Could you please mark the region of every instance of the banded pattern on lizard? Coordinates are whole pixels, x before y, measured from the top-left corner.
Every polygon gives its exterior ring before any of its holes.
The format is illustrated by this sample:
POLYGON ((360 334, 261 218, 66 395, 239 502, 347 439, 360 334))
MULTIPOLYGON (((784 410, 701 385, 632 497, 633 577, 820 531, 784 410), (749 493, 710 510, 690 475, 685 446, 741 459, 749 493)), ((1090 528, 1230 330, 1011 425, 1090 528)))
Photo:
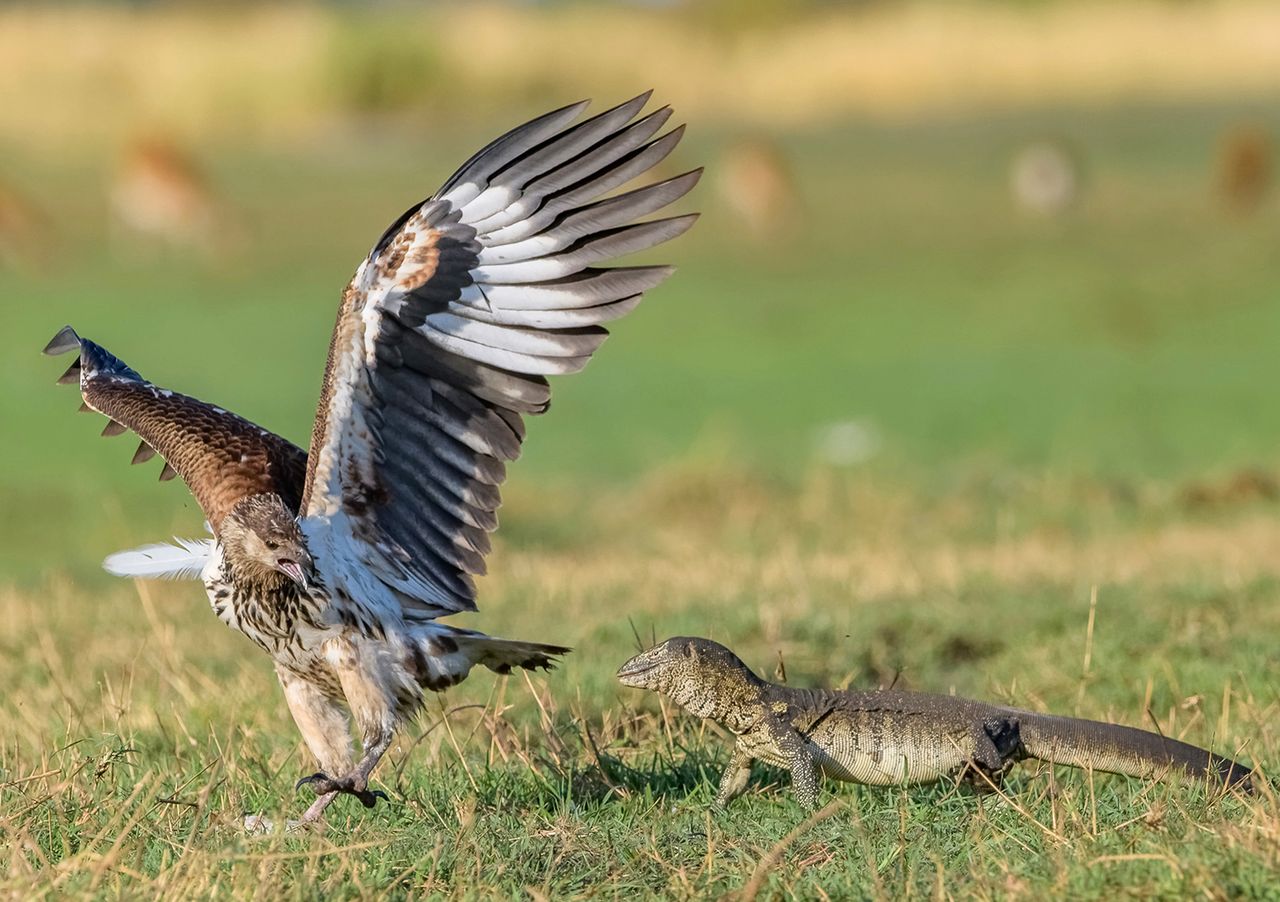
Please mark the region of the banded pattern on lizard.
POLYGON ((816 807, 820 774, 836 780, 876 785, 919 784, 951 778, 967 781, 979 788, 995 787, 1016 762, 1026 758, 1148 779, 1179 773, 1248 792, 1252 790, 1250 769, 1204 749, 1145 730, 1093 721, 1024 711, 957 697, 891 690, 851 691, 788 688, 760 679, 730 649, 704 638, 674 637, 628 660, 616 674, 624 685, 663 693, 694 715, 715 720, 739 738, 720 784, 717 803, 723 806, 745 790, 753 759, 790 770, 797 798, 807 807, 816 807))

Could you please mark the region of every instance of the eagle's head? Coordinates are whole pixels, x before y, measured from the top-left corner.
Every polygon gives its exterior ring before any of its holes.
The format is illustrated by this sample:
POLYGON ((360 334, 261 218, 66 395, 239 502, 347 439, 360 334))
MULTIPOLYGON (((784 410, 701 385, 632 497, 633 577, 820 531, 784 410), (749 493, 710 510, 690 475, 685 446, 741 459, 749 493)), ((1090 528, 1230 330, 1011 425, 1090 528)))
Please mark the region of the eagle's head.
POLYGON ((248 496, 237 503, 223 521, 218 533, 228 563, 244 577, 271 585, 282 585, 289 579, 305 591, 315 582, 315 567, 296 517, 287 507, 279 495, 271 493, 248 496))

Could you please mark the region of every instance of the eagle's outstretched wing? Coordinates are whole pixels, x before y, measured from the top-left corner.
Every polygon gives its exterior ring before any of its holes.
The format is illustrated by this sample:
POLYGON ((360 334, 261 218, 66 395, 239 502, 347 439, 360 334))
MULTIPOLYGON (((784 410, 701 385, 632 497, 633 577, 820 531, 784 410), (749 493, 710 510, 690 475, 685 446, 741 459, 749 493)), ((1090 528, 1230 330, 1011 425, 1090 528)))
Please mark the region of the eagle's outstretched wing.
POLYGON ((79 384, 84 409, 100 412, 111 418, 101 434, 111 437, 132 429, 142 440, 131 461, 137 465, 158 454, 166 461, 160 476, 163 481, 179 474, 194 494, 216 536, 224 517, 237 502, 248 495, 273 492, 279 494, 290 509, 298 509, 306 475, 306 453, 288 441, 232 413, 190 397, 155 386, 102 347, 79 336, 67 325, 48 344, 43 352, 54 356, 76 350, 77 357, 58 382, 79 384))
POLYGON ((655 139, 672 112, 665 107, 636 120, 648 94, 572 126, 586 102, 551 112, 504 135, 473 156, 433 197, 410 209, 380 238, 345 290, 330 348, 302 506, 303 523, 325 580, 349 583, 348 594, 368 596, 371 576, 390 589, 406 611, 429 615, 475 608, 472 575, 483 573, 506 463, 519 455, 524 432, 522 414, 542 413, 550 401, 546 375, 580 371, 607 335, 602 324, 626 314, 672 270, 661 266, 594 268, 600 262, 655 246, 686 231, 697 215, 636 222, 682 197, 696 184, 700 170, 605 197, 666 157, 682 135, 683 126, 655 139))

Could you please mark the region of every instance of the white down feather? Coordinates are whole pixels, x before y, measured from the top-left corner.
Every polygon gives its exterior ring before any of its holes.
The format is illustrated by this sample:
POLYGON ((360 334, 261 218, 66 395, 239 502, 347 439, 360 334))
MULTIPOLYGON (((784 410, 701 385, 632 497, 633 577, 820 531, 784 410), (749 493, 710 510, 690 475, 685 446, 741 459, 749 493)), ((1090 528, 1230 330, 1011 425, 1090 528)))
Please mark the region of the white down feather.
POLYGON ((211 556, 215 544, 213 539, 185 539, 174 537, 175 544, 157 543, 111 554, 103 562, 104 569, 116 576, 155 579, 199 579, 202 571, 211 556))

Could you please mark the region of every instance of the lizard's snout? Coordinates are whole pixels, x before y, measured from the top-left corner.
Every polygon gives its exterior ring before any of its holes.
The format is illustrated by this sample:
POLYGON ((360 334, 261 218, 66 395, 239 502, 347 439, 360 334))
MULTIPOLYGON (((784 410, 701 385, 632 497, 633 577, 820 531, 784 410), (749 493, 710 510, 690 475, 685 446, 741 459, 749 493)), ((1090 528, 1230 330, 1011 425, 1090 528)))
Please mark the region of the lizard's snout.
POLYGON ((623 685, 638 688, 646 688, 645 676, 654 670, 659 665, 643 653, 634 657, 625 662, 617 671, 616 677, 623 685))

